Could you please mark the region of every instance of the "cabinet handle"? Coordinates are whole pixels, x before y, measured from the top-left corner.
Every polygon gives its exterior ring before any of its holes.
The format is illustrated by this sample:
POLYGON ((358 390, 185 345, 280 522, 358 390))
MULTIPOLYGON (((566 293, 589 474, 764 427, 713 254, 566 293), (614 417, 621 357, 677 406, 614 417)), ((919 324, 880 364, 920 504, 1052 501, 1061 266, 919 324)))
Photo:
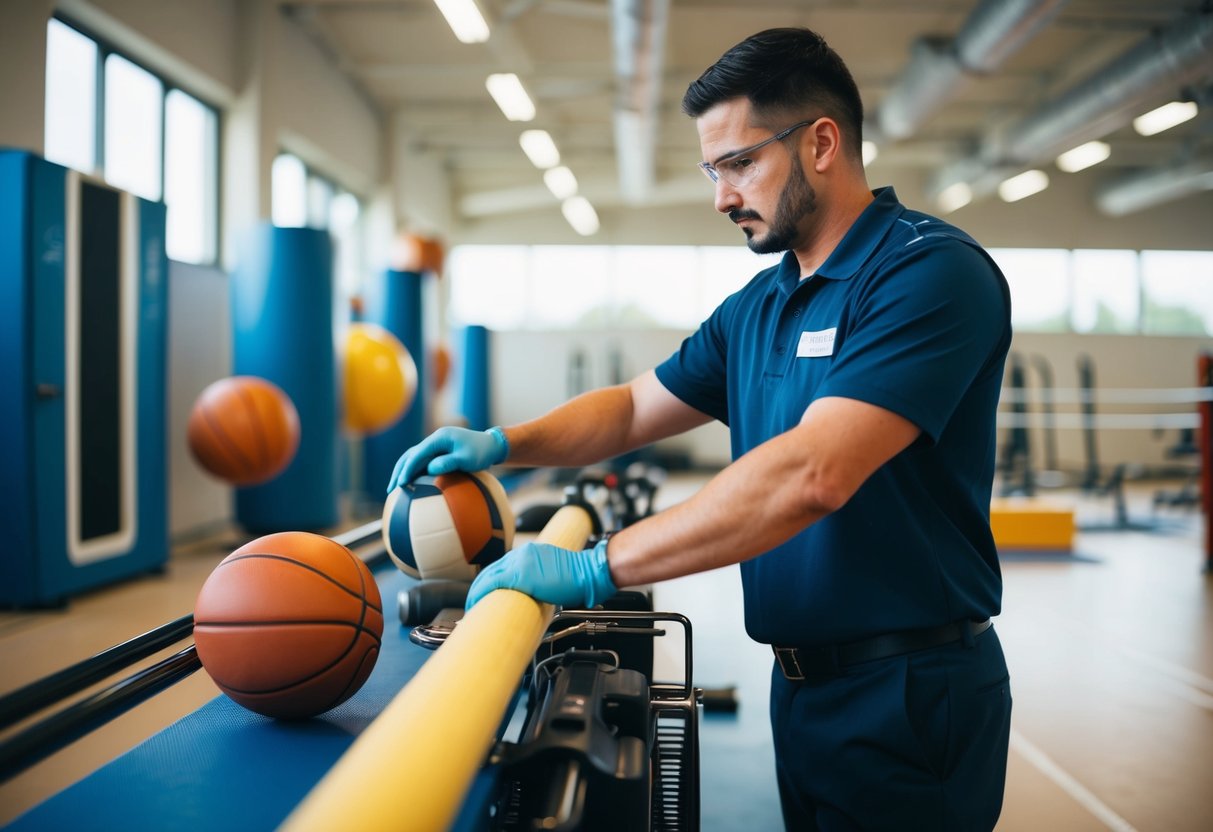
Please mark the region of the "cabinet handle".
POLYGON ((43 400, 56 398, 60 396, 61 390, 58 385, 46 383, 40 383, 36 385, 35 392, 37 398, 43 400))

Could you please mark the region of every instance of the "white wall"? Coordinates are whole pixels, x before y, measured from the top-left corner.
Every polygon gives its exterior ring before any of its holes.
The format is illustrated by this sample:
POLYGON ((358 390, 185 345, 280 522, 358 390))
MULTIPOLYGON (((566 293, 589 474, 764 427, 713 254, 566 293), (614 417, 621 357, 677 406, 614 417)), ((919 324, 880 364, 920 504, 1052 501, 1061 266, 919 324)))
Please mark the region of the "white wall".
POLYGON ((168 367, 169 381, 169 529, 171 536, 197 530, 227 519, 231 512, 231 488, 204 473, 188 451, 186 427, 189 415, 198 396, 209 384, 232 373, 232 346, 228 276, 221 270, 170 262, 169 275, 168 367))
MULTIPOLYGON (((561 331, 492 332, 491 346, 491 418, 496 423, 509 424, 532 418, 563 402, 578 390, 570 388, 570 357, 578 350, 586 357, 588 387, 600 387, 609 383, 610 352, 620 350, 625 378, 630 378, 658 364, 675 351, 689 331, 661 330, 583 332, 561 331)), ((1053 367, 1055 388, 1075 389, 1079 386, 1076 364, 1079 353, 1089 354, 1096 362, 1096 385, 1100 388, 1191 388, 1196 386, 1196 357, 1200 351, 1213 351, 1213 338, 1146 337, 1020 333, 1014 336, 1011 349, 1024 357, 1043 356, 1053 367)), ((1157 434, 1150 429, 1124 430, 1101 430, 1097 439, 1099 459, 1104 466, 1126 463, 1155 467, 1172 465, 1164 451, 1177 440, 1176 430, 1157 434)), ((730 461, 727 429, 716 422, 683 436, 666 440, 660 447, 690 454, 698 465, 722 466, 730 461)), ((1069 429, 1056 432, 1058 456, 1064 470, 1080 470, 1085 462, 1081 431, 1069 429)), ((1194 403, 1136 407, 1099 405, 1099 413, 1195 413, 1194 403)), ((1029 434, 1037 467, 1042 464, 1043 434, 1035 427, 1029 434)), ((1029 369, 1028 386, 1035 391, 1040 387, 1036 374, 1029 369)), ((1078 413, 1077 405, 1057 405, 1056 412, 1078 413)))

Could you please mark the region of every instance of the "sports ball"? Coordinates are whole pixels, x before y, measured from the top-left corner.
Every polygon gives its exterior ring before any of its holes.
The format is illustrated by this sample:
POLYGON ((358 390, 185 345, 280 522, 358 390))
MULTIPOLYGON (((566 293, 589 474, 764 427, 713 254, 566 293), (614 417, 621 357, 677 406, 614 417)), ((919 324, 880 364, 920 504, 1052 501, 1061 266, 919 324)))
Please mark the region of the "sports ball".
POLYGON ((284 391, 267 380, 252 376, 236 376, 219 380, 208 386, 196 400, 187 423, 187 441, 194 459, 209 473, 233 485, 250 486, 271 480, 285 469, 294 457, 300 440, 299 418, 294 404, 284 391))
POLYGON ((345 424, 350 430, 361 433, 376 433, 391 427, 406 413, 414 398, 418 382, 416 364, 407 350, 396 336, 380 326, 366 323, 351 324, 345 342, 343 388, 345 424))
POLYGON ((367 566, 346 547, 327 537, 303 532, 283 532, 260 537, 235 550, 216 567, 199 592, 195 607, 194 639, 200 661, 217 686, 238 704, 257 713, 282 719, 301 719, 324 712, 345 701, 363 685, 377 661, 384 627, 380 592, 367 566))
POLYGON ((482 567, 504 555, 512 546, 515 523, 513 513, 504 489, 496 478, 484 471, 472 473, 456 472, 435 477, 421 476, 414 483, 395 488, 386 501, 383 518, 383 536, 390 557, 401 570, 413 577, 423 579, 438 578, 470 582, 482 567))

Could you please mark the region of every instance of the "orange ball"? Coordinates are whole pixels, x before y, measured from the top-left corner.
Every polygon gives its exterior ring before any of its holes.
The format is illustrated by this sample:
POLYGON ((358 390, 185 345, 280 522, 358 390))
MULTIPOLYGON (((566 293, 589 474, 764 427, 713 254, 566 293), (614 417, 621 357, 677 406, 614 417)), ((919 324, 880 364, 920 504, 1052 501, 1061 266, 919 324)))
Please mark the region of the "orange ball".
POLYGON ((187 436, 189 447, 196 461, 209 473, 235 486, 248 486, 265 482, 280 474, 289 464, 297 451, 300 435, 299 417, 293 402, 279 387, 261 378, 250 376, 236 376, 217 381, 206 388, 195 402, 187 424, 187 436))
POLYGON ((235 550, 216 567, 201 589, 195 605, 194 637, 199 659, 218 687, 237 703, 260 714, 283 719, 307 718, 335 707, 353 695, 368 678, 379 654, 384 623, 380 592, 367 566, 346 547, 327 537, 303 532, 283 532, 260 537, 235 550))

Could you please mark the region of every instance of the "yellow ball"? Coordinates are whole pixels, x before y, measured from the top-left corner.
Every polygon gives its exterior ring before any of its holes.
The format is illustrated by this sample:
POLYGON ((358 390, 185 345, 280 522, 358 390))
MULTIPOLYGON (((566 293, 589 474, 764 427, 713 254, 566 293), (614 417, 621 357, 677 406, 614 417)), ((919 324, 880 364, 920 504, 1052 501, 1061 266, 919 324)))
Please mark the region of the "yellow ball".
POLYGON ((414 398, 417 386, 417 370, 413 359, 401 342, 390 332, 374 324, 356 323, 351 325, 345 342, 344 363, 344 418, 347 429, 363 433, 376 433, 391 427, 406 413, 414 398))

